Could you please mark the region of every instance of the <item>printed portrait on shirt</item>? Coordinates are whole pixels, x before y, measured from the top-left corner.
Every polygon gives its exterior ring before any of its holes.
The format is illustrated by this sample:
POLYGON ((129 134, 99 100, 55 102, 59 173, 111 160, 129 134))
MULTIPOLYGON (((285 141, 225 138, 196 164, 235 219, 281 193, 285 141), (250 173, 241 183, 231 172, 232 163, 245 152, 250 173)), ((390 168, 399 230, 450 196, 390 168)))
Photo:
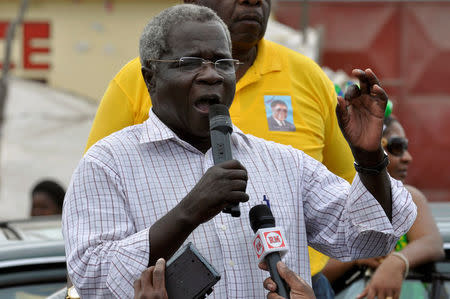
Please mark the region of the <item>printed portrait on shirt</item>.
POLYGON ((291 101, 291 96, 271 95, 264 95, 264 101, 269 130, 272 131, 295 131, 296 129, 293 119, 293 113, 291 101))

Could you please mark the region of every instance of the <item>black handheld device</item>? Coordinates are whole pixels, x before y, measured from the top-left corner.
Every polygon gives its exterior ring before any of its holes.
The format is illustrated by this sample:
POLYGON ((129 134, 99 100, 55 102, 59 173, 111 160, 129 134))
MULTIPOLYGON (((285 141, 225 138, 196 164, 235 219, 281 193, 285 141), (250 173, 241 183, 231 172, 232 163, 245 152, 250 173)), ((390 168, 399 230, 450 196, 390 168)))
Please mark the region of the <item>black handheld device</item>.
POLYGON ((213 291, 213 286, 220 280, 221 276, 213 266, 202 256, 191 242, 190 242, 175 253, 175 255, 166 263, 165 280, 167 293, 169 299, 191 299, 204 298, 213 291))

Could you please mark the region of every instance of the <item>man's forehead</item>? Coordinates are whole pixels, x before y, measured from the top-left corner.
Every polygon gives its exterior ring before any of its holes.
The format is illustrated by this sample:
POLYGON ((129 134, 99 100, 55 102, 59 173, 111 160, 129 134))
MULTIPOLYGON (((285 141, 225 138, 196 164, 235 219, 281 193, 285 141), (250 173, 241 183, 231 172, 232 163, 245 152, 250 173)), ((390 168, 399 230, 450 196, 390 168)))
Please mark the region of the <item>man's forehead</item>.
POLYGON ((207 22, 193 21, 183 21, 175 25, 172 25, 169 31, 169 36, 172 37, 184 37, 184 36, 188 39, 193 38, 202 40, 206 39, 205 32, 215 31, 214 32, 216 35, 220 30, 222 38, 222 34, 226 40, 226 35, 223 26, 217 21, 212 20, 207 22))
POLYGON ((185 56, 196 54, 203 51, 213 51, 217 54, 224 56, 230 55, 230 48, 224 28, 219 22, 215 21, 204 22, 191 21, 182 23, 182 26, 173 26, 169 32, 168 41, 168 45, 172 53, 177 54, 181 54, 185 56))

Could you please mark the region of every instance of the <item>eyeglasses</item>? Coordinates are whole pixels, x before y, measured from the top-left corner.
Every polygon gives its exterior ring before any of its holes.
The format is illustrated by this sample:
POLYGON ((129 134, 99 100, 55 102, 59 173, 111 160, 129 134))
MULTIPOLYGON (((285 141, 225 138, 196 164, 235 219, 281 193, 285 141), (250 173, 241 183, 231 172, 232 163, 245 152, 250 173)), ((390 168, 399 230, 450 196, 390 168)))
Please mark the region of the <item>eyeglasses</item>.
POLYGON ((150 59, 146 61, 151 62, 160 62, 173 63, 177 62, 180 70, 184 72, 192 72, 199 71, 204 65, 209 64, 214 64, 215 70, 218 72, 225 74, 231 74, 235 72, 242 63, 235 59, 219 59, 214 62, 197 57, 182 57, 178 59, 168 60, 150 59))
POLYGON ((385 145, 388 152, 395 156, 402 156, 404 153, 408 148, 408 141, 406 138, 400 137, 392 137, 387 140, 387 145, 385 139, 383 137, 385 145))
POLYGON ((287 109, 285 108, 278 108, 274 110, 277 112, 282 112, 287 113, 287 109))

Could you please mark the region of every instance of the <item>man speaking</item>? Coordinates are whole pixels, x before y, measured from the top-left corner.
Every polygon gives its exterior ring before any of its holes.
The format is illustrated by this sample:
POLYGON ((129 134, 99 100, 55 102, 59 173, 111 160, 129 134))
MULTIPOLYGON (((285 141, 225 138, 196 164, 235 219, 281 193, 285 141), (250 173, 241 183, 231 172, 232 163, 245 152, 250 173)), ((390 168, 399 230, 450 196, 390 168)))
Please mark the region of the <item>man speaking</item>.
POLYGON ((190 5, 170 7, 151 20, 145 28, 140 41, 140 55, 143 76, 153 102, 148 120, 142 124, 126 128, 103 139, 90 148, 75 171, 64 203, 63 226, 69 276, 82 298, 105 297, 133 298, 133 283, 149 265, 153 265, 160 256, 167 259, 186 241, 191 241, 223 276, 211 296, 218 298, 261 298, 266 294, 260 283, 266 278, 265 272, 259 270, 250 241, 253 235, 248 218, 249 210, 266 198, 279 225, 283 227, 291 249, 284 258, 286 265, 310 283, 310 271, 307 248, 308 244, 330 256, 345 260, 387 254, 395 245, 396 240, 407 231, 415 219, 416 211, 409 194, 401 183, 390 178, 386 171, 386 158, 380 145, 384 111, 387 97, 372 71, 355 70, 353 74, 360 79, 360 88, 354 87, 339 104, 336 110, 342 131, 352 150, 359 173, 351 185, 330 172, 320 163, 298 150, 244 134, 234 126, 231 138, 233 159, 214 166, 211 148, 208 113, 210 105, 219 103, 230 107, 235 91, 235 71, 239 64, 232 59, 230 38, 226 25, 208 8, 190 5), (240 203, 241 217, 237 218, 220 212, 226 207, 240 203))

